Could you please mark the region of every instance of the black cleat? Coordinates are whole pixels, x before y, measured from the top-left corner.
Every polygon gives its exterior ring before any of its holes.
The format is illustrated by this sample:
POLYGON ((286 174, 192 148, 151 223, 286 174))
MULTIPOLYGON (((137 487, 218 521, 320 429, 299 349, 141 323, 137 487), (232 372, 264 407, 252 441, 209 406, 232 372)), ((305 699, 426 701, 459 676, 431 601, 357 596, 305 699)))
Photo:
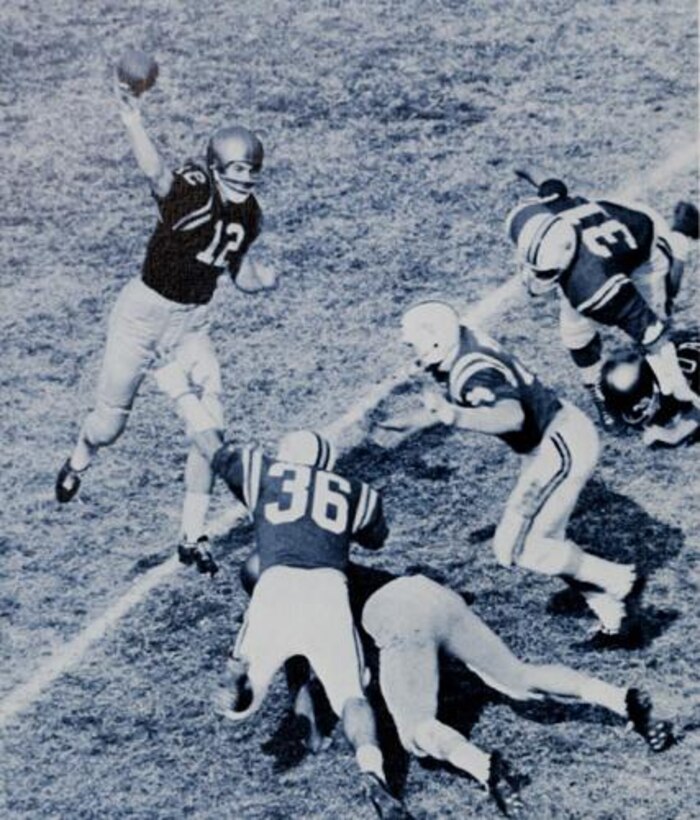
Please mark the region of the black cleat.
POLYGON ((374 773, 367 772, 362 775, 365 794, 367 798, 374 808, 379 818, 386 820, 411 820, 411 816, 400 801, 391 794, 386 784, 374 773))
POLYGON ((523 818, 525 807, 519 795, 517 785, 510 772, 508 764, 504 761, 500 753, 496 751, 491 754, 489 779, 487 785, 487 791, 496 803, 499 809, 506 817, 515 818, 523 818))
POLYGON ((195 564, 199 572, 203 574, 208 574, 212 577, 218 572, 219 568, 212 556, 209 547, 209 540, 207 536, 200 536, 196 542, 190 542, 184 541, 179 544, 177 550, 179 559, 181 563, 187 566, 195 564))
POLYGON ((604 431, 614 436, 623 436, 626 432, 624 424, 610 411, 606 404, 605 399, 599 384, 585 384, 584 386, 592 399, 597 412, 599 424, 604 431))
POLYGON ((81 481, 79 472, 73 469, 68 458, 61 468, 58 474, 55 485, 55 492, 58 503, 67 503, 76 495, 80 487, 81 481))
POLYGON ((683 201, 679 201, 674 208, 672 230, 682 234, 691 239, 697 240, 700 235, 700 216, 697 207, 691 203, 683 201))
POLYGON ((636 688, 630 688, 626 695, 626 706, 628 719, 633 729, 643 737, 653 752, 661 752, 673 745, 675 741, 672 728, 672 724, 668 721, 655 721, 652 716, 652 702, 648 694, 636 688))

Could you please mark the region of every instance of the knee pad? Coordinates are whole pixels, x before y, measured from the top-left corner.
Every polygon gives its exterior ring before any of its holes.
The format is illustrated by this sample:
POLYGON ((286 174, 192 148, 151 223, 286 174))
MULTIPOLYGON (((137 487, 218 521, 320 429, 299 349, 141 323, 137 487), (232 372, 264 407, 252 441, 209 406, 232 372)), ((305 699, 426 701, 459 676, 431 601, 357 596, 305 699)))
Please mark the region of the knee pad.
POLYGON ((574 575, 580 562, 581 551, 579 547, 570 540, 549 538, 535 534, 529 534, 525 540, 523 548, 520 554, 517 558, 517 562, 520 567, 549 576, 574 575))
POLYGON ((110 407, 99 403, 88 415, 83 426, 83 436, 89 444, 97 448, 110 445, 116 441, 125 429, 130 411, 127 409, 110 407))

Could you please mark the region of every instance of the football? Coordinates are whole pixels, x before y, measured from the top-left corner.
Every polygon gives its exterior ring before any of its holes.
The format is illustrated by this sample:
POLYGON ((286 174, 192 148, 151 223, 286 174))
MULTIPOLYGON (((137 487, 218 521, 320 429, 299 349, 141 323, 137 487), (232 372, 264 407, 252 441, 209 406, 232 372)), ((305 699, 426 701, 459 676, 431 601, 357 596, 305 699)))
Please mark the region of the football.
POLYGON ((129 48, 122 55, 117 64, 117 75, 119 82, 125 84, 135 96, 139 96, 154 85, 158 76, 159 69, 158 64, 152 56, 137 48, 129 48))

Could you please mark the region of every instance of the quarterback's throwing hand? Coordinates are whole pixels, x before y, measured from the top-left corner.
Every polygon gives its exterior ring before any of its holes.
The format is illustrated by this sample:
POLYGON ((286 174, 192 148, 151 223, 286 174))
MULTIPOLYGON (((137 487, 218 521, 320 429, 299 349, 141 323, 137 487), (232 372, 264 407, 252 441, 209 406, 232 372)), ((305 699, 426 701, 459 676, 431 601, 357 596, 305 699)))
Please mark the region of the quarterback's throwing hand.
POLYGON ((118 108, 119 114, 125 125, 128 125, 135 120, 139 120, 141 116, 138 98, 127 84, 120 80, 115 68, 113 76, 113 89, 118 108))

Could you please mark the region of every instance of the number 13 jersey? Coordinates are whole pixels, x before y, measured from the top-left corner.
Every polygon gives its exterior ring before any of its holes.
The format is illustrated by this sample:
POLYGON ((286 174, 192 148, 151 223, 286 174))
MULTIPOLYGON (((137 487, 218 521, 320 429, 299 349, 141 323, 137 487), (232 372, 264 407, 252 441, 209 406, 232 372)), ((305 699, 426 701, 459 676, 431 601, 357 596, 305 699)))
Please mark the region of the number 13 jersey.
POLYGON ((155 197, 159 210, 159 220, 149 242, 143 267, 142 278, 145 284, 167 299, 182 304, 206 304, 211 300, 220 274, 227 269, 235 280, 243 257, 251 244, 258 236, 262 227, 262 213, 255 197, 251 195, 242 204, 223 202, 207 169, 195 163, 189 163, 174 172, 171 189, 164 198, 155 197))
POLYGON ((388 534, 381 497, 377 492, 364 482, 346 478, 336 473, 304 465, 278 461, 268 457, 258 448, 224 444, 215 455, 212 465, 215 473, 222 477, 236 497, 248 508, 253 520, 262 571, 276 565, 304 568, 333 568, 345 572, 347 566, 350 544, 353 540, 370 550, 381 547, 388 534))

